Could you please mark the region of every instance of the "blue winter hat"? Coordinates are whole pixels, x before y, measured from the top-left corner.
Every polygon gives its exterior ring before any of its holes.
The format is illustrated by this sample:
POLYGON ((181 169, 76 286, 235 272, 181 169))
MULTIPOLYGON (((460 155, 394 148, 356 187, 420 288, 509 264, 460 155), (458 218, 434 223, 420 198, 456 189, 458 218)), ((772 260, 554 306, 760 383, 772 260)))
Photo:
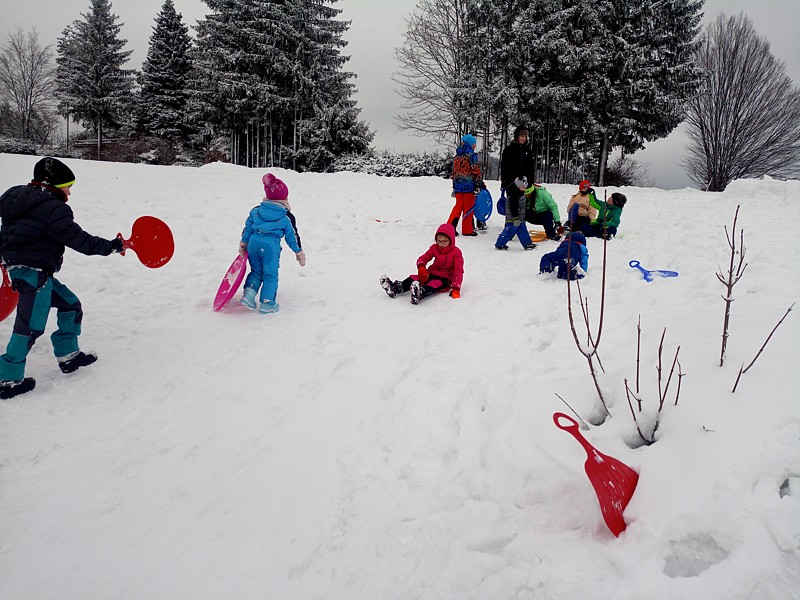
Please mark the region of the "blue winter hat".
POLYGON ((463 143, 465 143, 470 146, 473 146, 477 144, 477 140, 475 136, 470 134, 466 134, 462 136, 461 141, 463 143))

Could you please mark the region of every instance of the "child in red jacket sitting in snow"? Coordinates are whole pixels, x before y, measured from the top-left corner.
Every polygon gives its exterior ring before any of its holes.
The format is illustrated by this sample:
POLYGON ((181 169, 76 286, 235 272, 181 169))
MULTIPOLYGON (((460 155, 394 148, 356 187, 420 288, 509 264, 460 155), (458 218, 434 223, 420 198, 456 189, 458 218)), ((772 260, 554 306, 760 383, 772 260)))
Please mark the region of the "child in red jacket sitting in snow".
POLYGON ((411 291, 411 303, 417 305, 421 299, 434 293, 450 289, 450 296, 456 299, 460 298, 460 292, 463 276, 463 267, 464 263, 461 251, 455 244, 455 229, 451 223, 440 225, 435 236, 435 243, 422 255, 417 260, 417 274, 411 275, 402 281, 391 280, 387 275, 383 275, 379 281, 389 298, 394 298, 397 294, 411 291), (433 263, 428 270, 428 265, 432 259, 433 263))

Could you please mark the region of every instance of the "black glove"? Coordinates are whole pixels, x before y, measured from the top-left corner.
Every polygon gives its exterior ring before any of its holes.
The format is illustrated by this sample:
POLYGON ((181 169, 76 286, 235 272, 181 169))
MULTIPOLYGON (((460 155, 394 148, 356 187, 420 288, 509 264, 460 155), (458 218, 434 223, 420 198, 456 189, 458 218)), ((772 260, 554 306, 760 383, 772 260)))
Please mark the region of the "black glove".
POLYGON ((112 249, 112 253, 120 253, 124 250, 124 246, 122 238, 115 238, 111 241, 112 249))
POLYGON ((596 199, 596 194, 594 189, 590 187, 587 192, 587 195, 594 195, 596 199))
POLYGON ((555 227, 557 228, 562 226, 562 223, 559 221, 555 221, 554 224, 555 227))

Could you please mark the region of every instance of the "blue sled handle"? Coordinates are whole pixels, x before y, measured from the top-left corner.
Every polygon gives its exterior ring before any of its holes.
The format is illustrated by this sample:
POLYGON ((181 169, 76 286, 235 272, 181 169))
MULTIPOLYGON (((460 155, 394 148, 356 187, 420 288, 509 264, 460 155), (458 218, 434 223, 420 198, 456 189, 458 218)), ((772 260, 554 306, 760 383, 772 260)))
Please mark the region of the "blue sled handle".
POLYGON ((671 277, 678 277, 678 272, 667 270, 648 270, 642 267, 639 261, 635 260, 631 260, 629 263, 630 267, 638 269, 642 274, 645 281, 653 281, 653 275, 666 278, 671 277))

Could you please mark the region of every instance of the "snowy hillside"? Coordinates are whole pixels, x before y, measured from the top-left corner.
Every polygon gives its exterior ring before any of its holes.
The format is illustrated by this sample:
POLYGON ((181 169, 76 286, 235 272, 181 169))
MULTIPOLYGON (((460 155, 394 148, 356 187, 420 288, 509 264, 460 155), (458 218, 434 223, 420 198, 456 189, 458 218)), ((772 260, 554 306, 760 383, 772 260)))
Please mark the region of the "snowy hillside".
MULTIPOLYGON (((412 307, 407 295, 389 300, 377 283, 382 272, 399 279, 408 275, 451 209, 449 181, 435 178, 395 179, 353 174, 276 173, 287 182, 309 264, 303 269, 284 251, 276 315, 258 315, 233 303, 217 314, 210 303, 236 251, 247 211, 260 200, 262 171, 215 163, 198 169, 75 161, 67 161, 78 177, 69 203, 83 229, 100 236, 128 235, 134 218, 149 213, 170 223, 177 249, 171 262, 157 271, 144 268, 134 256, 87 257, 68 250, 60 279, 77 293, 85 307, 81 348, 99 353, 98 363, 66 377, 57 370, 49 339, 55 315, 30 355, 26 374, 38 380, 34 392, 0 403, 0 596, 3 600, 212 599, 368 600, 515 599, 781 600, 800 597, 800 310, 792 311, 732 395, 738 367, 751 360, 788 307, 800 298, 800 239, 782 224, 796 216, 800 182, 740 181, 721 194, 629 188, 619 236, 609 243, 601 383, 613 417, 583 433, 592 444, 640 472, 639 486, 625 514, 629 529, 617 539, 606 528, 583 465, 587 454, 571 436, 553 426, 553 412, 569 412, 554 394, 558 393, 586 419, 596 412, 597 392, 569 331, 565 282, 537 275, 540 256, 557 246, 551 241, 530 252, 492 249, 502 223, 494 214, 488 235, 457 239, 466 259, 462 299, 437 296, 412 307), (657 403, 656 352, 665 327, 664 362, 670 363, 678 346, 684 375, 677 407, 671 390, 655 445, 639 446, 623 384, 635 380, 637 319, 642 316, 641 386, 646 419, 657 403), (727 363, 719 368, 724 289, 714 274, 730 260, 723 226, 730 226, 738 203, 749 267, 735 290, 727 363), (680 277, 646 282, 627 263, 633 258, 649 269, 678 270, 680 277)), ((603 243, 591 239, 588 277, 582 285, 595 331, 599 309, 603 243)), ((0 190, 28 181, 37 157, 1 155, 0 190)), ((563 212, 576 186, 547 185, 563 212)), ((13 317, 0 324, 0 345, 8 341, 13 317)))

